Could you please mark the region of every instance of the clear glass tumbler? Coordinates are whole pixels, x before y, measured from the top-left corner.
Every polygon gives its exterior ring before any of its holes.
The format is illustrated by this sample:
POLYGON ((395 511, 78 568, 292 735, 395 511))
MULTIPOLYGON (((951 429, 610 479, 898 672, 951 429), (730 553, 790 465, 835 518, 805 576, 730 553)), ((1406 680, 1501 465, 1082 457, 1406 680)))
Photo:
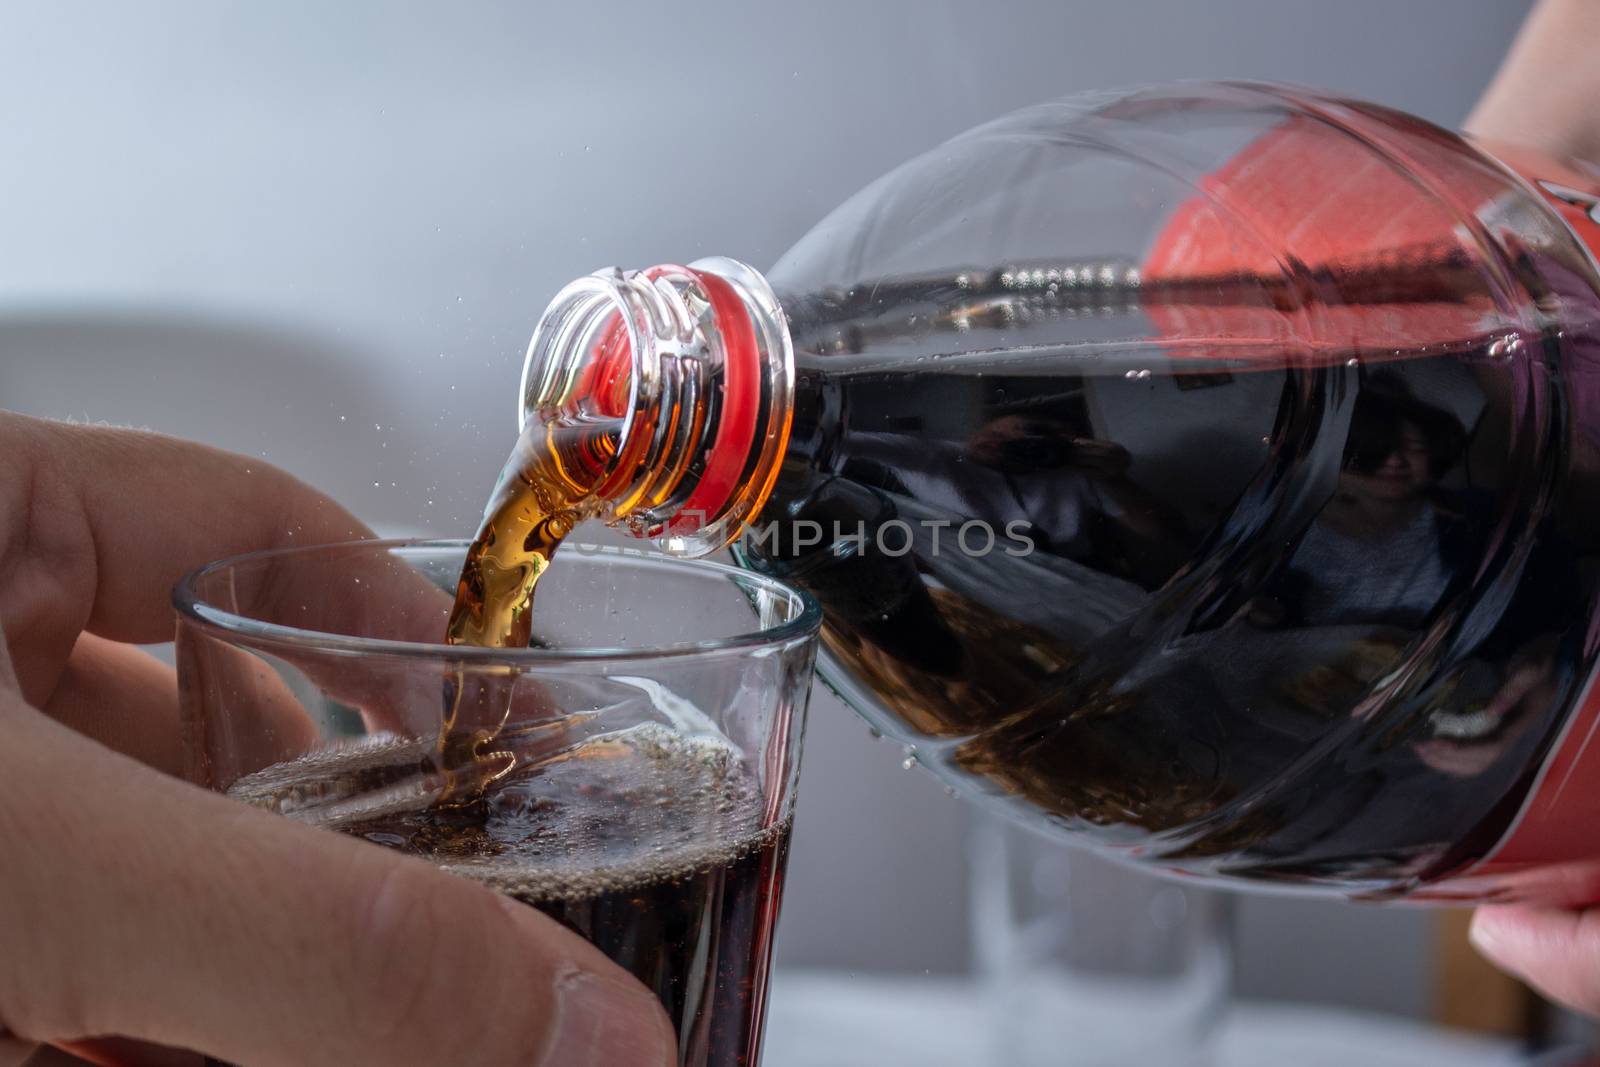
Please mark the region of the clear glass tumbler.
POLYGON ((994 815, 983 814, 975 822, 970 842, 973 935, 993 1063, 1014 1067, 1126 1067, 1133 1064, 1198 1067, 1212 1063, 1215 1040, 1232 987, 1229 899, 1219 892, 1129 866, 994 815))
POLYGON ((656 991, 676 1026, 684 1067, 752 1067, 757 1061, 819 614, 812 599, 774 581, 710 562, 687 562, 649 553, 568 545, 540 585, 533 648, 502 650, 440 645, 466 544, 374 541, 258 553, 214 563, 186 578, 176 590, 178 664, 189 779, 253 804, 402 850, 525 901, 580 932, 656 991), (476 796, 438 803, 449 787, 436 762, 446 695, 474 693, 493 744, 478 747, 498 775, 476 796))

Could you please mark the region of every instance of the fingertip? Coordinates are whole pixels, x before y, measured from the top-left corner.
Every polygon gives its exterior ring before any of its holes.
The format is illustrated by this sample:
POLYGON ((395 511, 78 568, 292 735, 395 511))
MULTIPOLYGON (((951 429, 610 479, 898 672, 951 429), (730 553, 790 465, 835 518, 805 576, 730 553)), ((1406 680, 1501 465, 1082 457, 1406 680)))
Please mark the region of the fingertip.
POLYGON ((1503 950, 1510 923, 1504 908, 1482 907, 1475 911, 1469 927, 1469 941, 1478 952, 1488 958, 1498 962, 1500 954, 1503 950))
MULTIPOLYGON (((616 1063, 641 1067, 674 1067, 677 1063, 677 1036, 661 1001, 643 983, 587 941, 561 939, 571 961, 554 976, 555 1005, 544 1050, 536 1062, 542 1067, 610 1067, 616 1063)), ((548 944, 554 932, 566 930, 536 909, 508 897, 499 897, 500 906, 520 935, 539 945, 548 944)))
POLYGON ((1539 951, 1541 945, 1558 945, 1568 940, 1567 932, 1575 920, 1571 913, 1553 909, 1541 909, 1524 905, 1508 904, 1481 907, 1476 910, 1469 928, 1469 940, 1478 951, 1494 962, 1510 970, 1520 970, 1528 954, 1539 951))
POLYGON ((661 1003, 640 984, 625 974, 574 969, 556 979, 556 1015, 551 1021, 549 1041, 536 1062, 541 1067, 611 1067, 622 1063, 644 1067, 666 1067, 676 1063, 676 1040, 661 1003))

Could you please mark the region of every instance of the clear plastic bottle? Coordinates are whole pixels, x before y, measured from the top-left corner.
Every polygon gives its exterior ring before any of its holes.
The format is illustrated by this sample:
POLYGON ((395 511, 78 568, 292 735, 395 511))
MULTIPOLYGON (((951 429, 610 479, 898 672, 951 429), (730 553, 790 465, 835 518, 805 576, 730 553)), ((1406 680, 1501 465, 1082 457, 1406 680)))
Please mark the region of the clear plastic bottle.
POLYGON ((731 259, 595 274, 560 293, 534 333, 522 405, 617 424, 606 515, 679 552, 707 552, 733 540, 743 563, 807 587, 825 606, 828 684, 915 759, 964 793, 1165 869, 1356 895, 1600 897, 1600 752, 1591 753, 1600 532, 1600 281, 1594 262, 1597 173, 1491 150, 1396 111, 1273 85, 1195 84, 1080 97, 1024 110, 956 138, 880 179, 830 215, 764 275, 731 259))

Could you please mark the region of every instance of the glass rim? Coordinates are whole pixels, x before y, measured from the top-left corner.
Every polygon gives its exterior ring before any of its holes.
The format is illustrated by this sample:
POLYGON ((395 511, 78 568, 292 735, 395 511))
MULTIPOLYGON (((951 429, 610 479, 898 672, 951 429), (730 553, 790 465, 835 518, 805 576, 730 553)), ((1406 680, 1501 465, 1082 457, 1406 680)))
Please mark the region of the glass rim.
POLYGON ((305 557, 321 552, 363 549, 390 552, 397 549, 467 550, 470 542, 460 539, 375 538, 274 548, 233 555, 207 563, 183 576, 172 588, 171 602, 180 619, 225 636, 325 652, 390 656, 489 665, 530 666, 569 662, 623 662, 699 656, 780 645, 799 639, 814 639, 821 628, 822 611, 815 598, 805 591, 770 577, 713 560, 681 558, 661 551, 585 543, 568 544, 586 557, 604 556, 644 561, 656 567, 715 574, 783 596, 801 607, 796 614, 778 625, 710 640, 641 647, 600 646, 565 649, 525 648, 507 649, 348 635, 266 621, 218 607, 198 594, 199 583, 210 576, 243 564, 283 557, 305 557))

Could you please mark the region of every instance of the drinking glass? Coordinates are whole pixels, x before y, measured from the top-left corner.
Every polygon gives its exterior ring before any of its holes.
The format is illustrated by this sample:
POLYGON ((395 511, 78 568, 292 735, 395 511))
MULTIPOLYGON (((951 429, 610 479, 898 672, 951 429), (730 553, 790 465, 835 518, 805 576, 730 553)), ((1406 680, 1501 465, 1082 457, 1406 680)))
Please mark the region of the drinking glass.
POLYGON ((993 1062, 1011 1067, 1123 1067, 1133 1064, 1197 1067, 1211 1063, 1215 1037, 1232 987, 1229 900, 1224 894, 1120 863, 996 815, 983 814, 976 819, 970 842, 973 937, 993 1062))
POLYGON ((819 614, 814 600, 779 583, 723 565, 615 548, 566 545, 538 587, 533 647, 507 650, 441 645, 466 543, 368 541, 256 553, 214 563, 187 577, 176 590, 178 659, 187 776, 194 782, 284 814, 410 852, 536 906, 584 935, 656 991, 675 1026, 685 1067, 750 1067, 758 1062, 774 925, 777 917, 819 614), (437 759, 446 702, 477 718, 487 782, 450 779, 437 759))

